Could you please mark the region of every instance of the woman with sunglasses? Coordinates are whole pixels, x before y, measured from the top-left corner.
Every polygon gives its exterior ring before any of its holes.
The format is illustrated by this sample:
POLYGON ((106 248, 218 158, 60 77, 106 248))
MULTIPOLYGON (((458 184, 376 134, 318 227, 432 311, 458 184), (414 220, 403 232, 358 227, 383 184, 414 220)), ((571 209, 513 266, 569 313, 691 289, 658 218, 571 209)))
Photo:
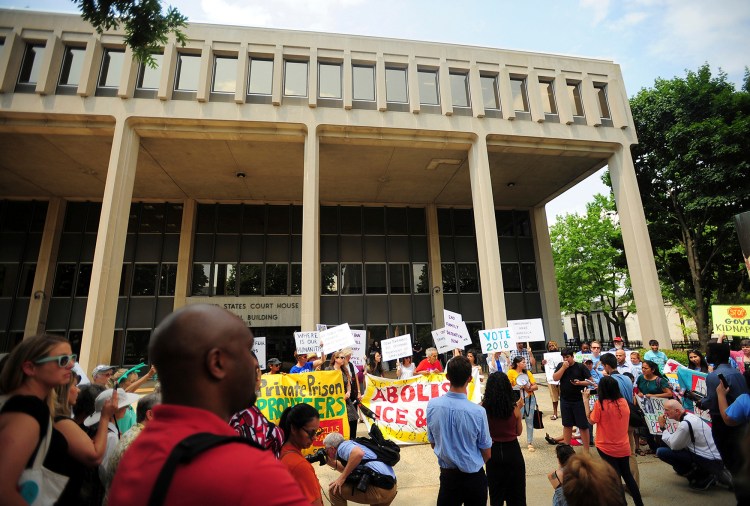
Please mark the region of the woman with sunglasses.
POLYGON ((280 460, 286 465, 290 473, 298 483, 303 493, 313 506, 322 506, 321 488, 315 472, 312 466, 301 453, 304 449, 309 448, 318 437, 320 430, 320 414, 309 404, 301 403, 289 408, 285 409, 280 418, 280 425, 286 437, 286 441, 282 448, 280 460))
MULTIPOLYGON (((16 346, 7 359, 0 378, 0 393, 8 396, 0 409, 0 494, 3 504, 20 505, 30 503, 35 498, 22 495, 19 489, 19 480, 25 469, 32 467, 37 451, 46 447, 46 438, 50 438, 43 464, 46 469, 63 476, 69 476, 68 444, 64 436, 51 426, 52 391, 55 387, 70 383, 75 359, 68 341, 60 336, 42 335, 26 339, 16 346)), ((62 493, 62 486, 53 495, 62 493)))

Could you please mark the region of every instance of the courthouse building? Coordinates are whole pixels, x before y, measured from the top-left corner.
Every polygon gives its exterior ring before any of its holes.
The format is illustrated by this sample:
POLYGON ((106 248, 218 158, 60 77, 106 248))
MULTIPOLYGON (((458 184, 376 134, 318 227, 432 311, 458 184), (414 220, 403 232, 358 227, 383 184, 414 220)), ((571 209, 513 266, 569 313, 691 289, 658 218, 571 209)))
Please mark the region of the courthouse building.
POLYGON ((0 10, 0 351, 8 350, 24 336, 46 331, 68 336, 87 371, 97 363, 135 363, 145 357, 151 330, 173 309, 199 300, 219 304, 241 315, 267 341, 269 355, 291 359, 293 331, 347 322, 353 328, 367 329, 372 341, 408 332, 428 345, 431 330, 442 327, 443 308, 459 312, 472 330, 505 326, 507 319, 543 318, 547 338, 561 339, 562 327, 544 204, 607 164, 611 173, 642 334, 663 339, 668 335, 661 296, 629 147, 637 140, 619 66, 610 61, 467 46, 341 35, 190 23, 185 47, 171 42, 154 56, 155 67, 136 64, 119 31, 98 35, 80 16, 0 10))

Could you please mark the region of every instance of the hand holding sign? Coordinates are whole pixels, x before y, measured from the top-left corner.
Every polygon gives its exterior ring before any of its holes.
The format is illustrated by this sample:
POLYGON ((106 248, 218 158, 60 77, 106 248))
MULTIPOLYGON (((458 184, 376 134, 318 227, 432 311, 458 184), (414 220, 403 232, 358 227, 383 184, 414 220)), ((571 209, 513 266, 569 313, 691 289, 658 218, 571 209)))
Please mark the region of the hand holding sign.
POLYGON ((510 327, 505 328, 501 328, 486 330, 481 330, 479 333, 480 342, 483 353, 505 352, 515 349, 516 344, 516 340, 510 327))

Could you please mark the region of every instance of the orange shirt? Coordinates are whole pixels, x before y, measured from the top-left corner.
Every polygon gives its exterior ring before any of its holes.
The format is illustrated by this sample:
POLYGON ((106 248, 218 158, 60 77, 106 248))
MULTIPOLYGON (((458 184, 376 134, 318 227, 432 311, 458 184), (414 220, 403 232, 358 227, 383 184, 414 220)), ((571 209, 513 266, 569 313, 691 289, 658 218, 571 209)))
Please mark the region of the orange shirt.
POLYGON ((629 408, 625 399, 621 398, 616 401, 608 400, 604 402, 604 409, 602 409, 600 401, 596 401, 590 419, 593 423, 597 424, 595 442, 596 447, 604 453, 613 457, 626 457, 630 456, 630 448, 628 438, 629 412, 629 408))
POLYGON ((298 449, 289 444, 285 444, 282 448, 280 461, 288 468, 291 475, 297 482, 304 496, 311 502, 317 500, 321 500, 321 489, 319 481, 312 466, 305 458, 298 449))

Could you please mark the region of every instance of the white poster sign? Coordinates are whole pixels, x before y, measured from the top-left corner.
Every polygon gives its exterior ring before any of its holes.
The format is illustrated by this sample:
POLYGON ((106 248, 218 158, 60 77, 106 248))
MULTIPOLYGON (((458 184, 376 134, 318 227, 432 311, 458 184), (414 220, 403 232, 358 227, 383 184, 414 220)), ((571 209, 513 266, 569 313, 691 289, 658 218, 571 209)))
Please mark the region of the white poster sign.
POLYGON ((403 357, 410 356, 413 354, 410 334, 406 334, 381 341, 382 356, 382 360, 385 361, 395 360, 403 357))
POLYGON ((252 350, 256 355, 261 371, 266 369, 266 337, 256 337, 254 338, 254 342, 252 350))
POLYGON ((460 325, 460 337, 461 339, 460 342, 462 348, 472 345, 471 336, 466 326, 465 322, 462 321, 460 325))
POLYGON ((440 329, 431 331, 435 345, 439 353, 445 353, 450 351, 454 349, 455 347, 451 345, 450 340, 446 333, 445 327, 440 329))
POLYGON ((508 327, 495 329, 481 330, 479 333, 481 348, 483 353, 508 352, 516 348, 516 340, 511 329, 508 327))
POLYGON ((545 338, 542 319, 538 318, 534 319, 514 320, 508 320, 508 325, 512 330, 517 341, 524 342, 545 341, 545 338))
POLYGON ((318 332, 295 332, 294 334, 296 345, 296 350, 298 354, 302 354, 315 353, 319 355, 321 354, 320 340, 318 332))
POLYGON ((553 380, 553 375, 558 364, 562 363, 563 360, 560 352, 546 352, 543 356, 546 363, 544 366, 545 372, 547 379, 548 384, 559 385, 559 381, 553 380))
POLYGON ((354 338, 348 325, 348 323, 346 323, 321 331, 319 334, 322 345, 323 351, 326 355, 334 352, 354 345, 354 338))
POLYGON ((351 330, 354 340, 354 344, 352 347, 352 355, 350 362, 356 366, 365 367, 366 365, 366 351, 365 347, 366 339, 366 330, 351 330))

